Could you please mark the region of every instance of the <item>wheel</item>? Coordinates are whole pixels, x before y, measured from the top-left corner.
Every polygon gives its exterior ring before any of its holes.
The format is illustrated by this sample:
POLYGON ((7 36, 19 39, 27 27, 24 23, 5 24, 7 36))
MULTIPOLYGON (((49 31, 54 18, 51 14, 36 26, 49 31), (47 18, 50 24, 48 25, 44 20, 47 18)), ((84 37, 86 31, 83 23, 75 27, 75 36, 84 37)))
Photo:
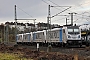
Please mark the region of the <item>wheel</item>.
POLYGON ((82 47, 82 45, 79 46, 82 47))

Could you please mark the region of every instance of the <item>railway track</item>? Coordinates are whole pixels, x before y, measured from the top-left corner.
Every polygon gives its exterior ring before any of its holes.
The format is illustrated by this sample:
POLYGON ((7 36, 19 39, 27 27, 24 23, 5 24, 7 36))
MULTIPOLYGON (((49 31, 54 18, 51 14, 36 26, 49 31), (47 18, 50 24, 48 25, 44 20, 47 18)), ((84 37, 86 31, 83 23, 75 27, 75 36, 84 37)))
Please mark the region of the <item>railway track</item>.
MULTIPOLYGON (((83 57, 83 58, 89 57, 90 56, 90 48, 89 47, 85 48, 85 47, 82 47, 83 48, 71 47, 71 48, 65 48, 65 47, 53 47, 51 48, 51 52, 53 54, 54 53, 54 54, 57 54, 60 53, 61 55, 74 55, 77 54, 79 57, 83 57)), ((25 56, 28 56, 28 53, 29 55, 32 56, 32 55, 30 55, 31 53, 30 52, 32 50, 32 53, 33 53, 33 51, 36 51, 37 49, 36 46, 28 46, 28 45, 15 45, 11 43, 9 45, 6 46, 6 45, 3 45, 3 44, 0 45, 1 47, 0 47, 0 51, 3 51, 4 52, 5 50, 10 52, 11 51, 11 52, 17 51, 19 50, 25 53, 24 54, 26 54, 25 56), (8 48, 7 46, 9 46, 8 48), (12 47, 11 49, 10 47, 12 47), (13 47, 13 46, 15 46, 13 47), (14 47, 16 47, 14 48, 14 47), (9 50, 8 50, 9 49, 9 50)), ((39 50, 40 52, 47 52, 48 49, 48 47, 42 46, 39 47, 39 50)), ((39 54, 42 54, 42 53, 39 53, 39 54)), ((43 53, 43 54, 46 54, 46 53, 43 53)), ((73 59, 72 59, 73 60, 73 59)), ((82 60, 82 59, 81 60, 82 60)))
MULTIPOLYGON (((64 48, 66 47, 51 47, 51 52, 59 52, 63 54, 78 54, 76 55, 86 57, 90 56, 90 47, 85 48, 87 47, 79 47, 81 48, 77 47, 72 47, 66 48, 68 47, 64 48)), ((28 48, 32 50, 37 50, 37 47, 35 46, 31 46, 23 45, 19 45, 19 46, 24 48, 28 48)), ((41 46, 39 48, 40 51, 44 51, 47 52, 48 48, 49 47, 41 46)))

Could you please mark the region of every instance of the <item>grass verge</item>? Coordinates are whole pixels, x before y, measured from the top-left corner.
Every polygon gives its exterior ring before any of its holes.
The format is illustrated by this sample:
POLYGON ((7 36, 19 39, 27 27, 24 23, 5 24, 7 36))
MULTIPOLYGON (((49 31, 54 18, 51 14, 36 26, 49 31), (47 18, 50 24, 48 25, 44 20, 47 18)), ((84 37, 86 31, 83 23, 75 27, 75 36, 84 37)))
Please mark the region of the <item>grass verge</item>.
POLYGON ((19 56, 21 55, 16 55, 12 53, 0 53, 0 60, 31 60, 33 59, 29 59, 22 57, 19 56))

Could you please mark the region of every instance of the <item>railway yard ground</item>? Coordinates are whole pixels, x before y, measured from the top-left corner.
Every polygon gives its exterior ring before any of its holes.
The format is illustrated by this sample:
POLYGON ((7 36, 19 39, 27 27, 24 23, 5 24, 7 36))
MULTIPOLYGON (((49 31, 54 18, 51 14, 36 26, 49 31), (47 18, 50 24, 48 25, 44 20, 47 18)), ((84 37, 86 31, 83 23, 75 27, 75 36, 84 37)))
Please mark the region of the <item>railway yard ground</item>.
POLYGON ((36 46, 21 45, 16 45, 12 43, 6 44, 2 44, 4 43, 0 44, 0 56, 2 56, 3 55, 4 57, 0 57, 0 60, 8 60, 6 59, 11 60, 17 60, 15 59, 20 60, 90 60, 90 47, 85 47, 79 48, 73 47, 75 48, 71 47, 73 48, 68 48, 56 47, 52 47, 50 48, 41 46, 40 45, 39 50, 38 52, 36 46), (6 55, 8 57, 5 57, 6 55), (49 51, 47 50, 50 49, 49 51), (14 57, 11 57, 12 56, 14 57), (4 55, 5 54, 5 56, 4 55))

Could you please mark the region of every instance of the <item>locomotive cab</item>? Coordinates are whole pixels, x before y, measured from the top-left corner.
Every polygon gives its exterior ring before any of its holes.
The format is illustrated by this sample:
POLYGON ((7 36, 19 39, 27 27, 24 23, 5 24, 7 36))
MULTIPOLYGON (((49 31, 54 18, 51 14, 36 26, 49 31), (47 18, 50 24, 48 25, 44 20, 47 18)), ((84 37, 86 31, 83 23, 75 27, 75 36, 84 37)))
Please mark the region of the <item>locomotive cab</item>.
POLYGON ((81 31, 78 26, 68 26, 63 29, 63 34, 65 42, 66 43, 70 45, 81 45, 82 44, 81 37, 81 31), (64 29, 65 29, 65 30, 64 31, 64 29))

